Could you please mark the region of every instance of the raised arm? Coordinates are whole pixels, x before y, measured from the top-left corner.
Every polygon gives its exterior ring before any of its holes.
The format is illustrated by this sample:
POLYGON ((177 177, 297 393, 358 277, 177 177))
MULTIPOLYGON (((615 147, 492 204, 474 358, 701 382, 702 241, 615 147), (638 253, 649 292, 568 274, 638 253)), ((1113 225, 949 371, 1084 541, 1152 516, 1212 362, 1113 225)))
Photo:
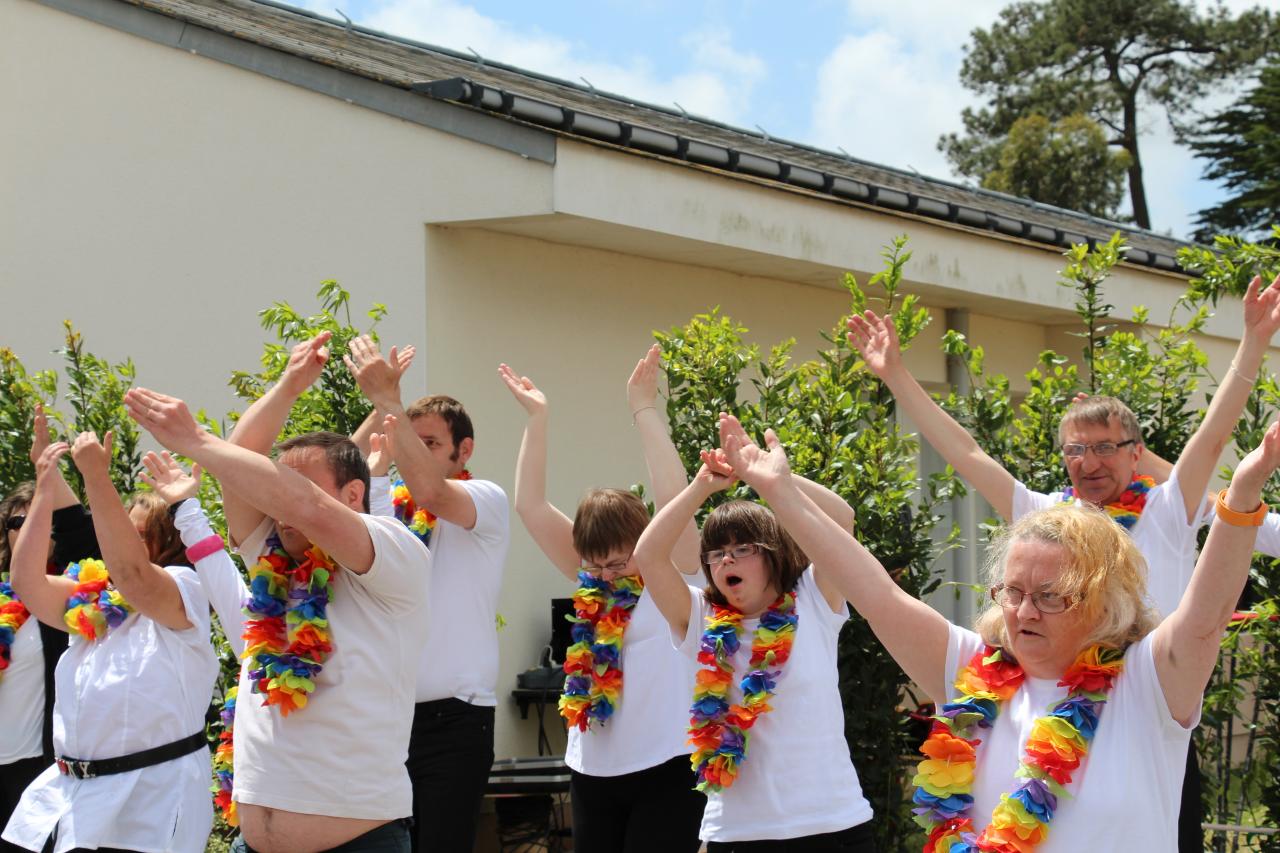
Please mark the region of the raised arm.
MULTIPOLYGON (((687 473, 657 407, 661 347, 655 343, 639 362, 628 380, 627 395, 633 422, 638 432, 655 503, 655 509, 660 510, 685 488, 688 482, 687 473)), ((691 518, 673 549, 672 556, 677 567, 685 574, 696 574, 700 571, 699 534, 695 523, 691 518)))
POLYGON ((1238 516, 1253 513, 1260 507, 1262 489, 1280 464, 1280 421, 1269 426, 1261 444, 1241 461, 1225 493, 1187 589, 1177 609, 1154 630, 1153 647, 1158 676, 1172 717, 1185 726, 1199 711, 1203 693, 1217 661, 1222 636, 1247 580, 1258 527, 1238 516))
POLYGON ((244 641, 241 635, 243 622, 242 603, 249 593, 246 584, 220 537, 215 533, 203 508, 197 498, 202 474, 199 465, 194 465, 191 473, 186 472, 167 452, 160 454, 149 452, 143 457, 145 471, 141 478, 169 507, 189 558, 192 562, 206 595, 217 614, 229 643, 237 656, 243 652, 244 641))
MULTIPOLYGON (((187 456, 217 477, 223 488, 245 497, 264 518, 268 515, 280 524, 294 528, 345 568, 359 574, 367 572, 373 564, 374 548, 365 523, 351 505, 363 502, 363 494, 340 493, 341 501, 297 472, 256 452, 220 439, 200 429, 181 400, 141 388, 134 388, 126 394, 125 402, 129 415, 169 450, 187 456)), ((349 490, 354 484, 338 484, 338 489, 349 490)))
POLYGON ((633 554, 647 589, 676 636, 682 637, 687 633, 691 609, 688 586, 683 575, 673 560, 672 553, 686 525, 690 523, 697 511, 710 496, 731 486, 735 480, 723 465, 717 463, 713 455, 703 451, 704 463, 696 475, 678 495, 658 512, 640 537, 633 554))
POLYGON ((349 343, 350 354, 343 358, 362 391, 384 416, 384 425, 394 424, 393 444, 396 466, 415 502, 440 518, 469 530, 476 526, 477 512, 474 501, 466 488, 458 480, 450 478, 448 467, 427 449, 414 431, 401 403, 399 360, 397 350, 393 347, 388 358, 384 358, 377 346, 368 336, 362 336, 349 343))
POLYGON ((31 614, 44 624, 63 631, 68 630, 63 618, 67 601, 74 588, 74 582, 64 577, 47 575, 46 568, 49 554, 53 512, 60 492, 55 481, 63 480, 58 461, 71 449, 65 442, 56 442, 46 447, 36 461, 36 486, 34 495, 12 553, 10 563, 10 581, 14 591, 31 614))
POLYGON ((912 420, 924 436, 962 478, 975 488, 1003 519, 1011 521, 1015 480, 997 461, 982 450, 966 429, 943 410, 906 369, 902 362, 900 346, 892 319, 888 316, 881 318, 869 311, 863 316, 854 315, 848 320, 849 339, 858 350, 867 366, 893 393, 898 405, 912 420))
POLYGON ((577 580, 581 557, 573 546, 573 521, 548 501, 546 494, 547 440, 549 412, 546 397, 528 377, 518 375, 504 363, 498 369, 500 378, 526 413, 527 419, 518 456, 515 484, 515 508, 522 522, 538 546, 555 567, 570 580, 577 580))
POLYGON ((126 600, 141 614, 168 628, 180 630, 192 627, 176 582, 164 569, 152 563, 145 544, 126 512, 110 476, 111 432, 106 433, 101 444, 94 433, 84 431, 76 439, 70 452, 84 479, 86 494, 103 559, 112 582, 126 600))
POLYGON ((1203 420, 1184 448, 1174 466, 1183 497, 1188 524, 1194 521, 1220 456, 1230 440, 1254 385, 1264 356, 1276 331, 1280 328, 1280 275, 1265 291, 1261 290, 1261 279, 1255 276, 1250 283, 1243 301, 1244 313, 1244 331, 1231 365, 1214 394, 1203 420))
MULTIPOLYGON (((36 402, 33 423, 33 437, 30 455, 31 460, 34 465, 52 441, 46 414, 41 403, 36 402)), ((53 507, 54 511, 76 505, 80 502, 61 473, 59 466, 56 470, 57 475, 50 484, 53 497, 53 507)))
MULTIPOLYGON (((288 363, 279 381, 248 408, 238 420, 227 440, 231 444, 264 456, 268 455, 285 424, 298 397, 318 379, 329 356, 327 344, 332 335, 326 331, 307 341, 294 346, 288 363)), ((239 494, 224 481, 222 485, 224 511, 230 536, 238 544, 253 532, 266 516, 247 496, 239 494)))
MULTIPOLYGON (((376 405, 369 413, 352 435, 351 439, 366 457, 372 457, 377 451, 372 442, 373 435, 380 432, 386 413, 378 411, 376 405)), ((396 352, 396 365, 401 379, 412 363, 416 350, 414 346, 408 345, 396 352)))
MULTIPOLYGON (((771 429, 765 435, 768 453, 753 444, 743 445, 738 435, 730 434, 724 452, 735 473, 756 490, 768 502, 782 524, 818 569, 819 565, 838 591, 868 622, 877 637, 912 680, 921 685, 939 685, 945 683, 946 654, 949 631, 947 620, 927 605, 902 590, 873 555, 827 514, 797 485, 784 452, 771 429)), ((942 702, 948 697, 933 697, 942 702)))

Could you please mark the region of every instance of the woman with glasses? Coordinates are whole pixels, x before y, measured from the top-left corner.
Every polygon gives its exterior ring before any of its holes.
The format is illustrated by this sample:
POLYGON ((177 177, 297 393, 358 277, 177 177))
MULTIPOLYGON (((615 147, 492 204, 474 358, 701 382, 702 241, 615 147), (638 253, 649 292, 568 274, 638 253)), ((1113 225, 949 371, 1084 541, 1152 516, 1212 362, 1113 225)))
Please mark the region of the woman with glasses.
POLYGON ((956 626, 896 585, 875 558, 793 486, 785 453, 770 433, 766 451, 732 435, 724 448, 727 463, 771 504, 784 526, 868 621, 876 635, 912 679, 930 692, 940 708, 915 777, 917 821, 928 831, 925 853, 990 850, 1048 853, 1083 850, 1176 850, 1180 790, 1187 746, 1228 619, 1247 578, 1257 527, 1267 510, 1259 496, 1280 462, 1280 422, 1237 467, 1229 488, 1217 495, 1215 520, 1185 596, 1172 614, 1159 624, 1145 597, 1146 564, 1131 538, 1105 514, 1088 506, 1060 505, 1031 513, 1004 530, 987 552, 992 601, 972 631, 956 626))
POLYGON ((63 853, 85 849, 202 851, 211 828, 210 765, 203 725, 218 667, 209 640, 209 602, 194 571, 183 565, 158 566, 138 530, 142 518, 130 519, 110 478, 110 437, 103 444, 91 433, 82 433, 71 447, 61 442, 45 448, 36 463, 37 485, 11 559, 13 585, 34 619, 74 634, 56 667, 55 760, 29 785, 4 831, 4 838, 24 849, 63 853), (59 459, 69 452, 82 477, 103 559, 80 559, 62 576, 49 576, 43 571, 61 478, 59 459))
MULTIPOLYGON (((809 561, 768 508, 747 500, 718 505, 706 518, 699 538, 706 588, 690 589, 678 572, 671 556, 681 532, 712 494, 729 488, 739 474, 720 451, 704 452, 702 468, 684 490, 657 514, 636 545, 635 556, 648 590, 670 626, 671 638, 686 658, 700 663, 687 724, 698 787, 709 796, 700 833, 709 851, 873 851, 872 810, 861 790, 844 735, 844 713, 838 688, 837 647, 839 633, 849 615, 844 593, 836 586, 825 559, 809 561)), ((849 537, 855 519, 851 507, 828 489, 787 473, 788 487, 819 509, 828 525, 849 537)), ((721 443, 748 441, 737 420, 721 415, 721 443)))
MULTIPOLYGON (((516 471, 515 508, 533 539, 556 568, 577 586, 572 641, 565 664, 566 684, 559 706, 568 728, 565 762, 571 770, 574 849, 590 853, 657 850, 694 853, 699 847, 698 831, 705 799, 694 788, 683 730, 694 671, 671 647, 666 624, 640 580, 632 552, 650 517, 643 500, 626 490, 593 488, 582 498, 572 522, 546 498, 548 405, 544 393, 503 364, 498 372, 528 416, 516 471)), ((655 344, 637 365, 628 382, 627 394, 634 425, 638 431, 657 506, 661 507, 684 487, 687 477, 656 406, 660 350, 655 344)), ((698 572, 696 531, 689 525, 679 550, 680 571, 690 575, 698 572)))
MULTIPOLYGON (((5 530, 0 542, 0 722, 0 821, 0 830, 7 823, 26 787, 53 761, 54 672, 58 659, 67 647, 67 632, 46 625, 34 618, 13 591, 9 576, 12 554, 36 489, 29 481, 16 487, 0 503, 0 522, 5 530)), ((62 478, 51 484, 55 490, 52 518, 52 539, 45 571, 59 575, 69 562, 100 556, 91 518, 62 478)), ((49 442, 49 431, 43 408, 36 406, 31 457, 34 464, 49 442)), ((6 853, 22 849, 0 839, 0 851, 6 853)))

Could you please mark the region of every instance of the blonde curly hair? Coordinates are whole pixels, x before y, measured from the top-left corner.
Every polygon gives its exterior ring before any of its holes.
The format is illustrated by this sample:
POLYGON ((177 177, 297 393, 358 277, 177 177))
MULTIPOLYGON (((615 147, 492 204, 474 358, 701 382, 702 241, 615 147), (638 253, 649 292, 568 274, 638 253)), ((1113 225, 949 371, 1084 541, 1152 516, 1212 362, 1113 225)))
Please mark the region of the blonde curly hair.
MULTIPOLYGON (((1146 600, 1146 561, 1125 530, 1104 512, 1086 505, 1063 504, 1029 514, 1013 524, 1005 527, 987 549, 985 576, 990 587, 1002 583, 1010 549, 1016 542, 1035 541, 1061 545, 1066 553, 1059 580, 1053 591, 1073 599, 1073 606, 1084 624, 1092 626, 1084 645, 1098 644, 1120 650, 1147 635, 1159 622, 1146 600)), ((987 644, 1007 649, 1011 647, 1001 606, 993 601, 976 619, 975 629, 987 644)))

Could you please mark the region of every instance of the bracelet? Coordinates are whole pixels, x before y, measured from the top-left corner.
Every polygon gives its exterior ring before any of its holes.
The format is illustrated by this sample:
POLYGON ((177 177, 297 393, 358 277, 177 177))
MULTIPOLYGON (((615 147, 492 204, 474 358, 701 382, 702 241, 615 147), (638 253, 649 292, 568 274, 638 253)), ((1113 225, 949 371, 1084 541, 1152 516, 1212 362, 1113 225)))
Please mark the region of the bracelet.
POLYGON ((635 420, 637 415, 641 412, 647 409, 652 409, 656 411, 656 405, 646 405, 648 406, 643 406, 638 409, 634 410, 632 414, 633 418, 633 425, 635 424, 635 420))
POLYGON ((1256 384, 1258 377, 1256 374, 1251 378, 1244 375, 1237 367, 1234 360, 1230 364, 1229 371, 1234 373, 1242 380, 1251 385, 1256 384))
POLYGON ((1226 500, 1227 488, 1218 492, 1215 509, 1218 518, 1230 525, 1240 527, 1256 527, 1261 526, 1270 509, 1265 502, 1260 502, 1258 508, 1249 512, 1240 512, 1227 507, 1226 500))
POLYGON ((212 534, 186 549, 186 556, 193 564, 217 552, 225 549, 225 543, 221 536, 212 534))

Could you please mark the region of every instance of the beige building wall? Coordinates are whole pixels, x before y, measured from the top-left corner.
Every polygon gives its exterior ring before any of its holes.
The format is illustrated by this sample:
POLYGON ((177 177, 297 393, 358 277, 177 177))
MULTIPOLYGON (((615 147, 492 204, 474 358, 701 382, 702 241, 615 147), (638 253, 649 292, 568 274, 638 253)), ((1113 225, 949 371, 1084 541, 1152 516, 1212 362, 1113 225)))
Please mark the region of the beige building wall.
MULTIPOLYGON (((391 311, 381 328, 384 342, 420 346, 405 393, 448 392, 465 401, 478 426, 473 471, 510 489, 524 415, 495 376, 500 360, 535 378, 553 402, 549 497, 570 514, 585 487, 639 483, 645 476, 625 402, 624 381, 658 329, 666 329, 718 304, 765 348, 794 335, 797 355, 806 358, 848 306, 839 278, 849 268, 863 281, 880 266, 879 248, 896 234, 910 233, 913 251, 906 289, 924 294, 934 320, 907 355, 912 371, 933 389, 946 383, 946 363, 938 348, 948 308, 968 308, 971 340, 987 348, 989 370, 1010 374, 1015 390, 1026 390, 1021 375, 1072 321, 1069 294, 1054 282, 1063 260, 1052 250, 908 217, 899 217, 562 139, 553 165, 520 157, 113 30, 27 0, 0 0, 0 105, 12 120, 0 136, 0 340, 34 369, 55 365, 62 318, 72 318, 99 355, 137 360, 140 384, 180 394, 216 415, 238 405, 225 385, 232 369, 253 370, 265 338, 255 313, 278 299, 307 311, 321 279, 338 278, 352 293, 354 310, 384 301, 391 311)), ((533 755, 535 723, 520 720, 508 693, 518 672, 533 665, 550 632, 549 600, 572 592, 532 543, 513 513, 512 544, 503 596, 497 754, 533 755)), ((1116 275, 1117 304, 1143 301, 1160 318, 1182 288, 1179 278, 1127 267, 1116 275)), ((1210 326, 1209 348, 1220 376, 1239 325, 1239 307, 1228 303, 1210 326)))

